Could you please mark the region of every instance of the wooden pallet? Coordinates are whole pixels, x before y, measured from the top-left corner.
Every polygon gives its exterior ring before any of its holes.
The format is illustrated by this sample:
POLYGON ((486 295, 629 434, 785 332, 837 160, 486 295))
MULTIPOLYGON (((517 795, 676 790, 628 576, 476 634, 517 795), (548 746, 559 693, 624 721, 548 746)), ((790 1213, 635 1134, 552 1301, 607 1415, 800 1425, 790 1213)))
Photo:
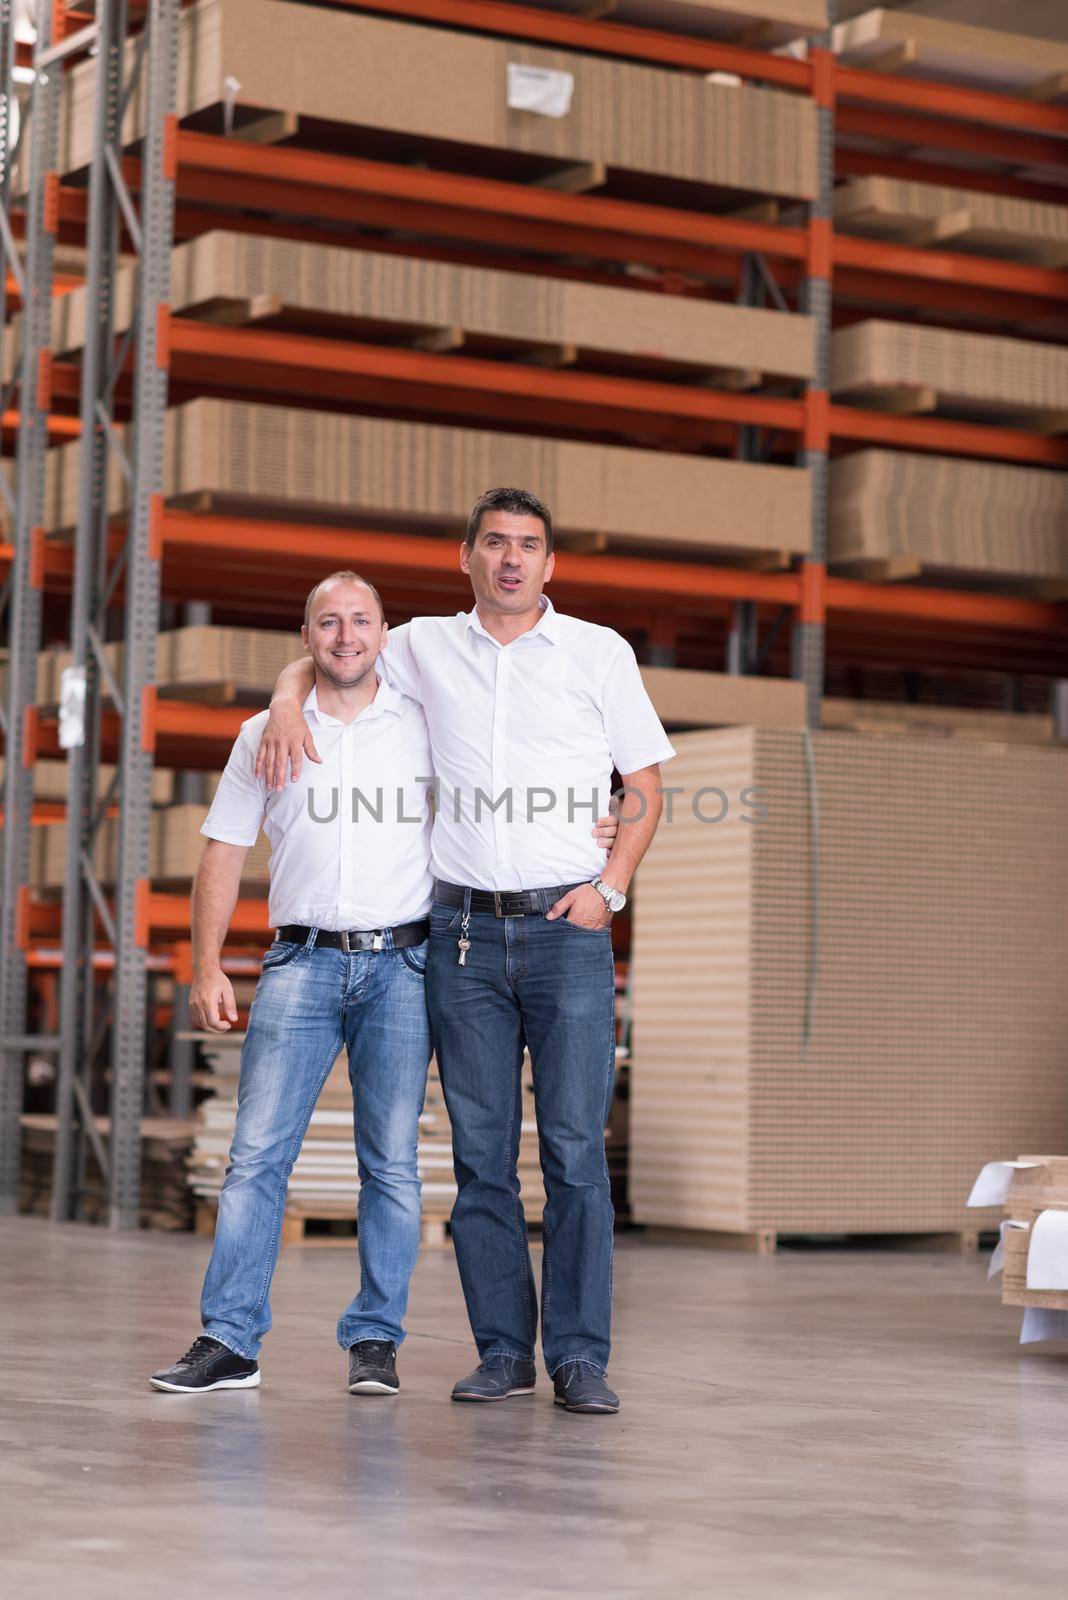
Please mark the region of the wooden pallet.
MULTIPOLYGON (((281 1241, 282 1246, 297 1244, 321 1248, 350 1248, 356 1238, 356 1221, 352 1213, 287 1207, 283 1215, 281 1241)), ((423 1213, 420 1227, 420 1248, 428 1250, 448 1248, 451 1239, 449 1219, 446 1213, 423 1213)), ((201 1237, 213 1238, 218 1208, 202 1200, 196 1206, 194 1231, 201 1237)), ((527 1227, 532 1234, 540 1230, 540 1221, 530 1220, 527 1227)))
POLYGON ((873 556, 841 557, 828 563, 833 575, 873 582, 903 582, 919 580, 934 587, 959 589, 964 592, 1025 596, 1043 600, 1058 601, 1068 598, 1068 575, 1030 576, 1021 574, 1005 575, 955 568, 949 569, 925 562, 918 556, 904 552, 885 557, 873 556))
POLYGON ((944 417, 1026 430, 1045 435, 1056 435, 1068 432, 1068 409, 1052 409, 992 401, 988 402, 942 391, 931 385, 911 384, 886 384, 834 390, 834 400, 843 404, 894 415, 944 417))
POLYGON ((814 1236, 781 1232, 770 1227, 736 1231, 691 1229, 649 1225, 644 1230, 646 1238, 661 1243, 678 1244, 766 1256, 775 1254, 781 1245, 795 1242, 846 1244, 855 1249, 891 1249, 970 1255, 978 1250, 979 1230, 895 1234, 855 1234, 814 1236))

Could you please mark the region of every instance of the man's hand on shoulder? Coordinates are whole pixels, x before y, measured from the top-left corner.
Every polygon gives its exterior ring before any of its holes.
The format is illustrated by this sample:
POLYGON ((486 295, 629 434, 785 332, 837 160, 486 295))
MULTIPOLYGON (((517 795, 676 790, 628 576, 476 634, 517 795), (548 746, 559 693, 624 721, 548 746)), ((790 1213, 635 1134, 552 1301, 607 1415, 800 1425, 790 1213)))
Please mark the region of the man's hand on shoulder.
POLYGON ((273 699, 269 709, 269 717, 262 734, 256 761, 256 776, 263 779, 269 792, 284 790, 288 773, 294 783, 299 778, 304 756, 315 763, 321 763, 309 726, 304 716, 301 700, 290 697, 273 699))
POLYGON ((238 1015, 233 989, 230 981, 218 965, 196 971, 190 993, 190 1011, 194 1026, 207 1031, 225 1033, 237 1022, 238 1015))

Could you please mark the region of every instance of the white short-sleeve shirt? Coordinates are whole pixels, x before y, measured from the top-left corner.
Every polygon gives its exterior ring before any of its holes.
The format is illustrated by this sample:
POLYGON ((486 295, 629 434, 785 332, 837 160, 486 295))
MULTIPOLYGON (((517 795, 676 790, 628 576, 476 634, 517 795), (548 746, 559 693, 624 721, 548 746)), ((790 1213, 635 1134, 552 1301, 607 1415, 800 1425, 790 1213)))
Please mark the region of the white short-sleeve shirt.
POLYGON ((613 630, 560 614, 542 597, 542 615, 535 627, 503 646, 485 630, 475 610, 447 618, 424 617, 391 631, 381 659, 389 682, 424 707, 438 789, 431 848, 434 875, 448 882, 486 889, 536 888, 592 879, 603 869, 606 856, 591 836, 592 825, 609 807, 613 766, 622 776, 671 758, 675 753, 646 693, 632 648, 613 630))
POLYGON ((263 711, 242 726, 201 832, 208 837, 235 845, 254 845, 262 826, 271 845, 269 907, 270 926, 298 924, 332 930, 365 930, 402 924, 426 917, 434 889, 429 868, 431 759, 424 715, 419 706, 385 682, 380 682, 374 700, 348 725, 319 710, 314 687, 303 705, 323 764, 304 761, 299 779, 276 793, 255 776, 256 755, 269 712, 263 711))

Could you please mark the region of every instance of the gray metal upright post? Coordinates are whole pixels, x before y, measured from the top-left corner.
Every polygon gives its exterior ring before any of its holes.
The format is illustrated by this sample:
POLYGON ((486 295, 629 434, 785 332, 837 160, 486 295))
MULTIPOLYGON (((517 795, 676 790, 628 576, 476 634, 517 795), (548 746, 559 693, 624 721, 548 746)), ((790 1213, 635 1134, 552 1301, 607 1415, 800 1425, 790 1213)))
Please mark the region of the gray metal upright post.
POLYGON ((154 739, 154 703, 148 688, 154 678, 160 592, 163 451, 168 383, 167 352, 161 345, 161 309, 169 305, 174 213, 176 139, 173 123, 176 97, 179 0, 150 0, 146 73, 147 126, 142 156, 141 255, 137 302, 138 334, 135 364, 131 502, 129 517, 125 608, 122 741, 120 758, 122 794, 116 914, 116 999, 113 1023, 109 1214, 112 1227, 136 1227, 139 1221, 140 1141, 146 1034, 149 836, 154 739))
MULTIPOLYGON (((93 151, 88 194, 86 311, 80 397, 82 440, 70 629, 71 669, 85 676, 85 714, 81 741, 68 750, 68 827, 62 931, 64 957, 60 985, 60 1044, 56 1099, 57 1126, 50 1211, 54 1220, 67 1220, 76 1211, 76 1173, 85 1167, 85 1142, 92 1120, 94 1004, 93 952, 99 887, 93 876, 94 843, 107 807, 99 803, 100 709, 102 686, 97 653, 106 635, 108 548, 107 480, 111 429, 111 400, 122 353, 113 348, 113 299, 118 260, 120 203, 108 154, 119 157, 126 21, 125 0, 100 7, 93 151)), ((102 1143, 96 1141, 97 1159, 107 1166, 102 1143)))
POLYGON ((9 588, 9 650, 5 732, 4 812, 0 896, 0 1212, 16 1209, 18 1196, 28 973, 20 926, 20 911, 29 876, 35 757, 32 741, 36 695, 36 665, 41 633, 45 480, 50 404, 47 355, 51 344, 53 249, 58 218, 54 206, 60 64, 51 49, 51 7, 40 5, 29 126, 30 153, 24 262, 19 260, 10 219, 11 157, 6 138, 13 98, 14 0, 0 0, 0 44, 4 81, 2 210, 0 272, 11 270, 20 288, 22 337, 16 372, 20 416, 14 489, 5 475, 2 490, 12 531, 14 551, 9 588))

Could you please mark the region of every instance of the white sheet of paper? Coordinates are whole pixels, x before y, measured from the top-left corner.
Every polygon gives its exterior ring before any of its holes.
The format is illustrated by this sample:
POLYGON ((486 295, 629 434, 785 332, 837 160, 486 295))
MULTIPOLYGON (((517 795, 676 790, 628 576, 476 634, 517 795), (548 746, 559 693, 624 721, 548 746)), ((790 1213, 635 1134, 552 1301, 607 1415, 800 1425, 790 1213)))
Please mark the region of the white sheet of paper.
POLYGON ((1029 1307, 1025 1309, 1021 1327, 1020 1344, 1026 1344, 1048 1340, 1068 1338, 1068 1311, 1029 1307))
POLYGON ((507 63, 507 104, 510 109, 526 111, 558 119, 567 116, 570 111, 574 89, 574 76, 569 72, 511 63, 507 63))
POLYGON ((1027 1271, 1027 1289, 1057 1291, 1068 1290, 1068 1211, 1047 1210, 1040 1213, 1032 1229, 1028 1252, 1027 1271))
POLYGON ((1005 1232, 1010 1229, 1025 1231, 1030 1227, 1030 1223, 1009 1219, 1002 1221, 999 1227, 999 1240, 992 1254, 988 1272, 988 1279, 991 1279, 1003 1270, 1005 1258, 1005 1232))
POLYGON ((83 667, 69 667, 62 670, 61 679, 59 714, 59 744, 64 750, 82 746, 85 738, 86 671, 83 667))
POLYGON ((974 1183, 967 1202, 968 1207, 985 1207, 1003 1204, 1007 1196, 1013 1173, 1040 1165, 1040 1163, 1015 1161, 996 1161, 985 1164, 974 1183))

